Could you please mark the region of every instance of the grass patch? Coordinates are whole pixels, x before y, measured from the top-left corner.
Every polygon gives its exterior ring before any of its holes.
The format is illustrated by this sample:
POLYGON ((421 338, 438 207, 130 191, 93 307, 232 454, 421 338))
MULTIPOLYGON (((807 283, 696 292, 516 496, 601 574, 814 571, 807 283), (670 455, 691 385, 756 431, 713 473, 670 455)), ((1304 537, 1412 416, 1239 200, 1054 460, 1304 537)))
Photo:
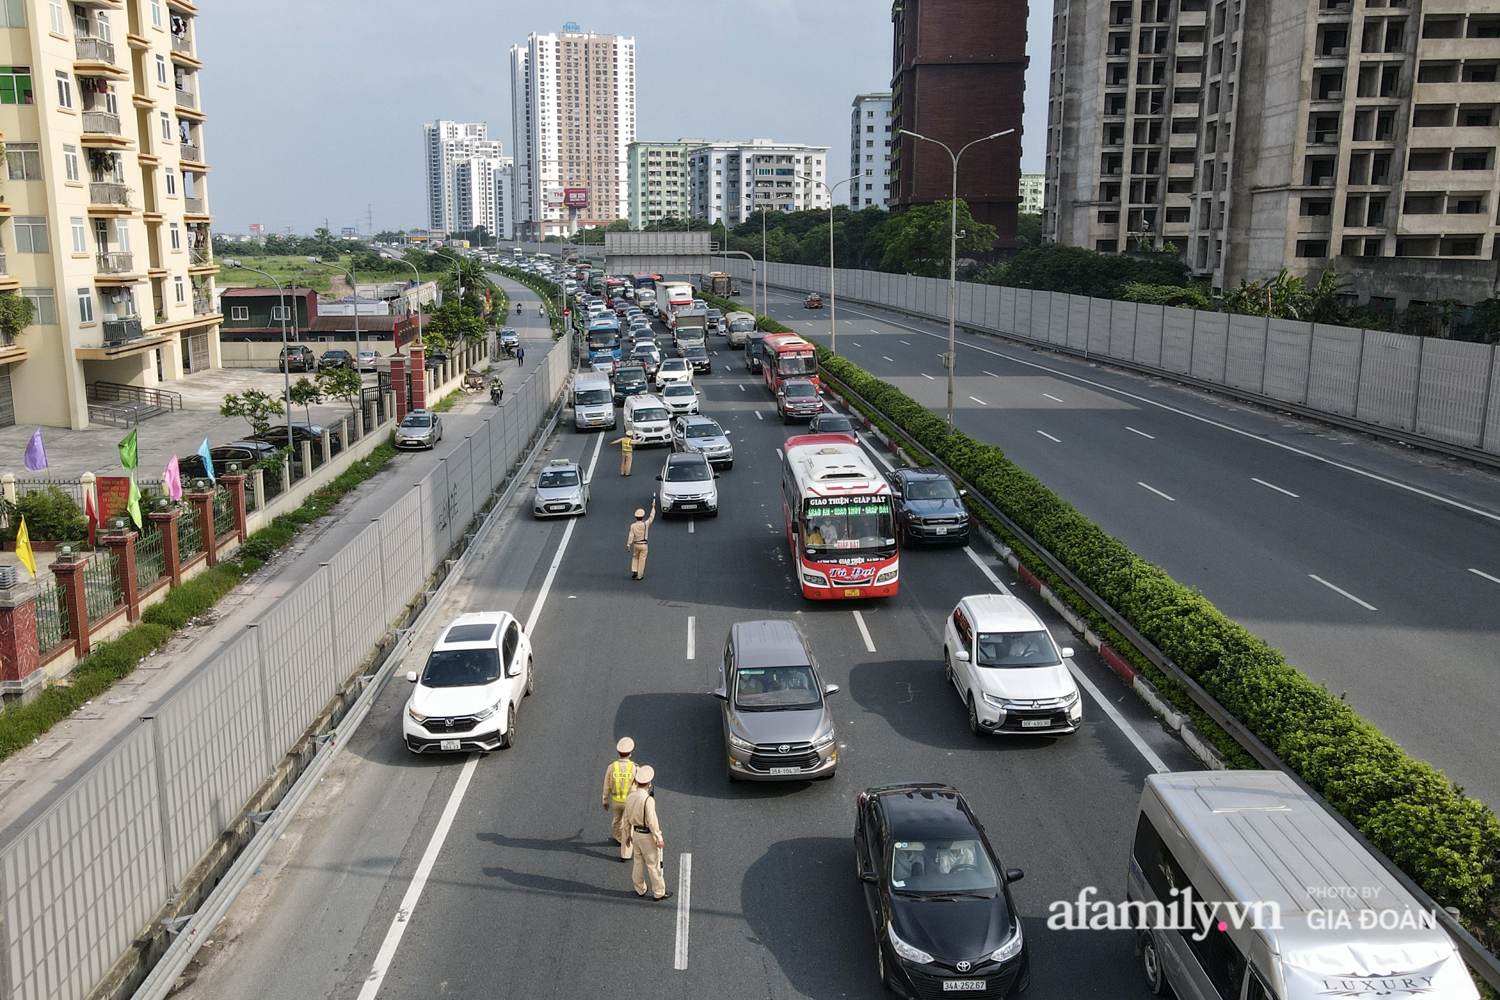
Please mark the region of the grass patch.
POLYGON ((462 389, 450 392, 441 400, 431 407, 432 412, 446 413, 450 411, 464 393, 462 389))

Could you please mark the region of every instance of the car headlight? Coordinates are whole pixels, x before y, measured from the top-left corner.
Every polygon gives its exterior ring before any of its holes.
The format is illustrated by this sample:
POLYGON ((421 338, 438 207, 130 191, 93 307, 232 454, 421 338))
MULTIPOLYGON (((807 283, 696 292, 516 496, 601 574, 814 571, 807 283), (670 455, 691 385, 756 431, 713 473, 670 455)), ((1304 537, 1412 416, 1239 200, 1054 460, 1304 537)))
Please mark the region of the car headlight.
POLYGON ((882 572, 877 576, 875 581, 876 585, 889 583, 893 581, 897 578, 899 572, 898 568, 893 567, 882 572))
POLYGON ((1010 960, 1020 953, 1023 943, 1023 935, 1021 927, 1018 921, 1013 935, 989 956, 992 962, 1004 962, 1010 960))
POLYGON ((887 923, 887 935, 896 954, 903 959, 918 964, 929 964, 934 961, 933 956, 907 943, 896 935, 891 925, 887 923))
POLYGON ((415 722, 419 724, 426 723, 428 716, 418 712, 413 708, 408 706, 407 712, 410 718, 415 722))
POLYGON ((1003 710, 1008 710, 1011 706, 1010 700, 997 696, 986 693, 983 696, 984 701, 994 707, 1003 710))
POLYGON ((731 746, 736 749, 748 752, 751 752, 755 749, 753 744, 732 733, 729 735, 729 741, 731 746))
POLYGON ((803 582, 812 586, 825 587, 829 586, 827 577, 823 574, 803 569, 802 574, 803 582))
POLYGON ((684 448, 685 451, 691 453, 703 453, 703 447, 689 443, 685 443, 684 448))
POLYGON ((812 745, 814 749, 821 750, 833 745, 835 738, 835 732, 831 731, 814 741, 812 745))
POLYGON ((476 721, 482 721, 496 714, 500 710, 501 703, 498 702, 474 714, 476 721))

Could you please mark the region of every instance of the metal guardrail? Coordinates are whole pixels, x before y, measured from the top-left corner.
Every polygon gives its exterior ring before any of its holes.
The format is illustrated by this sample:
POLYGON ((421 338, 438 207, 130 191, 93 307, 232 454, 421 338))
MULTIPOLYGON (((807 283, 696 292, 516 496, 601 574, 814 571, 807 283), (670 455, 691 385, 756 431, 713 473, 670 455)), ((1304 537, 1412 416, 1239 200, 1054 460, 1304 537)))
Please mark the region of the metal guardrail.
POLYGON ((137 402, 155 406, 171 411, 183 409, 183 394, 174 391, 101 381, 96 381, 88 384, 86 391, 88 403, 137 402))
MULTIPOLYGON (((1032 551, 1092 608, 1170 678, 1181 685, 1196 704, 1263 767, 1285 773, 1379 861, 1383 867, 1413 895, 1421 906, 1435 913, 1455 941, 1466 962, 1491 986, 1500 989, 1500 959, 1488 950, 1449 912, 1442 907, 1271 750, 1271 749, 1113 607, 1086 585, 1074 572, 983 494, 907 433, 904 437, 925 460, 968 489, 968 499, 996 520, 1032 551)), ((861 409, 890 421, 889 417, 820 366, 820 377, 840 394, 856 402, 861 409)))

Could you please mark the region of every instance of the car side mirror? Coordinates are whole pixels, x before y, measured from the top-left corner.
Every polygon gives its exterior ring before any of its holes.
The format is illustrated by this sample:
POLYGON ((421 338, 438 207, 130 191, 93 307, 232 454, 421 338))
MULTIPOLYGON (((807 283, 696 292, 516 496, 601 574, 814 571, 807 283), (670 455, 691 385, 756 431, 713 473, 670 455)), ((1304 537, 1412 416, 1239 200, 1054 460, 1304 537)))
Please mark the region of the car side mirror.
POLYGON ((710 692, 712 696, 722 701, 727 701, 727 689, 724 687, 719 687, 710 692))
POLYGON ((968 489, 960 489, 958 494, 962 497, 968 495, 968 489))
POLYGON ((720 474, 718 473, 714 473, 712 478, 716 480, 720 478, 720 474))
POLYGON ((861 882, 871 884, 878 884, 878 879, 874 871, 869 869, 864 869, 859 875, 861 882))
POLYGON ((824 695, 830 695, 837 694, 841 690, 838 684, 829 683, 824 685, 824 695))
POLYGON ((1072 647, 1063 647, 1061 650, 1062 657, 1066 659, 1071 658, 1076 654, 1072 647))
POLYGON ((414 671, 408 671, 406 674, 406 680, 411 683, 416 683, 418 679, 418 674, 414 671))
POLYGON ((1018 868, 1012 868, 1005 871, 1005 882, 1008 884, 1019 881, 1024 878, 1024 871, 1018 868))
POLYGON ((656 475, 655 480, 659 482, 663 480, 661 475, 656 475))
POLYGON ((970 656, 968 652, 964 650, 958 650, 953 653, 955 659, 964 662, 969 662, 970 656))

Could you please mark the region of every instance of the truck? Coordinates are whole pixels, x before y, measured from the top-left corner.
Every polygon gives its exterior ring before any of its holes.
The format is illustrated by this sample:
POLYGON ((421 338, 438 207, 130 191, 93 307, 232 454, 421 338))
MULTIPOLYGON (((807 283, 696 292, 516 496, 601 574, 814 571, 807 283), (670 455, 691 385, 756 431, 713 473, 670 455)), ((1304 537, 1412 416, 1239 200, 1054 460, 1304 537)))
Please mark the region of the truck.
POLYGON ((702 291, 722 297, 726 297, 734 294, 733 284, 731 275, 725 272, 712 272, 701 277, 700 282, 700 287, 702 291))
POLYGON ((693 304, 677 308, 673 312, 670 324, 673 334, 674 345, 680 350, 688 346, 706 346, 707 311, 705 307, 693 304))
POLYGON ((722 324, 727 335, 729 347, 743 347, 749 334, 756 330, 756 321, 754 316, 747 312, 732 312, 727 315, 722 324))
POLYGON ((690 283, 679 281, 669 281, 656 284, 657 292, 657 313, 670 328, 672 310, 678 307, 688 306, 693 303, 693 288, 690 283))

